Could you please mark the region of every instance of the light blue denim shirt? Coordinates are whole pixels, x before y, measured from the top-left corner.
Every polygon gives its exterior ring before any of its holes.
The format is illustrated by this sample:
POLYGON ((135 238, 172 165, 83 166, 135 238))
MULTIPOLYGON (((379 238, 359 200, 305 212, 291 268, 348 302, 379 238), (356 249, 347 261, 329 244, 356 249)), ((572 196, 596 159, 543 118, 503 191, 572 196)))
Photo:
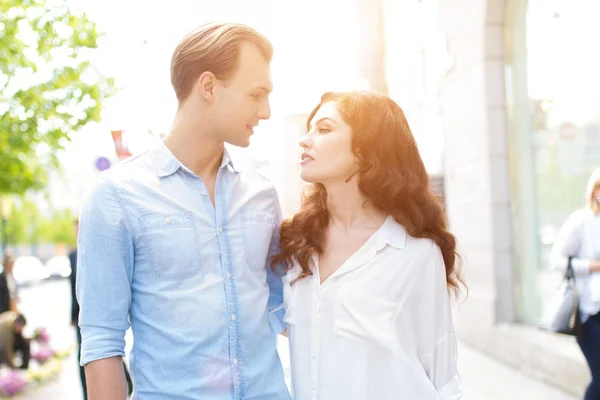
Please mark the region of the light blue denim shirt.
POLYGON ((81 364, 114 356, 124 355, 125 332, 131 326, 134 338, 130 364, 135 389, 134 400, 290 399, 276 347, 276 335, 283 330, 282 283, 267 265, 269 257, 278 250, 278 237, 281 214, 275 187, 252 168, 243 167, 225 152, 217 177, 214 207, 203 181, 179 162, 163 143, 159 142, 150 151, 99 174, 97 186, 87 199, 81 212, 78 245, 77 297, 81 308, 79 322, 83 338, 81 364))

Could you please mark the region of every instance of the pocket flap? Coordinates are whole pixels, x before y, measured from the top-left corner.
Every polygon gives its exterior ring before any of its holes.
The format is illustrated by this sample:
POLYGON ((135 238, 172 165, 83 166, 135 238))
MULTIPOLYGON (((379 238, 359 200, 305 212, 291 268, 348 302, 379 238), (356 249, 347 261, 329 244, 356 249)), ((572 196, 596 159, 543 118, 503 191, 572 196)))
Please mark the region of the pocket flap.
POLYGON ((338 336, 358 341, 366 345, 376 345, 389 351, 392 355, 396 355, 398 350, 398 342, 395 330, 395 319, 397 307, 396 303, 383 299, 375 297, 371 297, 367 298, 353 293, 344 293, 340 292, 336 303, 334 321, 334 326, 335 332, 338 336))
POLYGON ((141 232, 147 232, 156 230, 170 229, 184 227, 192 227, 192 218, 191 211, 184 211, 186 212, 174 213, 165 213, 148 215, 139 217, 140 228, 141 232))

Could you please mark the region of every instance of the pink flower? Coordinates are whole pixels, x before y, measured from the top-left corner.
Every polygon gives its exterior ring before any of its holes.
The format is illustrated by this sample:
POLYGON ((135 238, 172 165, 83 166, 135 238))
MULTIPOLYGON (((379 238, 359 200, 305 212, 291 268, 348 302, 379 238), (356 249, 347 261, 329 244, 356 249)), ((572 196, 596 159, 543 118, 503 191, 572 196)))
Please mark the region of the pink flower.
POLYGON ((9 371, 6 375, 0 376, 0 393, 6 396, 11 397, 21 392, 26 388, 27 382, 22 373, 18 371, 9 371))
POLYGON ((41 347, 36 351, 32 352, 31 357, 33 359, 37 361, 38 363, 42 364, 46 362, 50 358, 54 357, 55 353, 51 348, 47 347, 41 347))
POLYGON ((50 337, 47 332, 48 331, 44 328, 39 328, 35 330, 34 335, 34 340, 38 341, 40 343, 45 344, 49 343, 50 337))

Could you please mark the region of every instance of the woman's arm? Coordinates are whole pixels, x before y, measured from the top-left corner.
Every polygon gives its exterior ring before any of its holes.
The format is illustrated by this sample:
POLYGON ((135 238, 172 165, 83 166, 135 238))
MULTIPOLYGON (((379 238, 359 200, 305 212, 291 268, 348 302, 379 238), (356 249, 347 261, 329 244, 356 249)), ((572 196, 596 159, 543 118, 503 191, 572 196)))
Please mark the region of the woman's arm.
POLYGON ((557 236, 553 246, 550 259, 552 268, 559 269, 567 269, 568 257, 572 257, 572 267, 576 275, 586 275, 592 272, 596 272, 600 271, 600 262, 597 260, 592 260, 578 257, 580 252, 581 245, 584 232, 585 215, 585 211, 580 210, 573 213, 566 221, 561 228, 557 236))
POLYGON ((461 398, 463 393, 462 385, 457 370, 457 362, 458 344, 455 336, 451 308, 450 294, 447 287, 445 267, 442 254, 438 246, 432 243, 431 248, 420 266, 421 274, 416 282, 415 313, 415 337, 417 341, 417 352, 422 365, 438 394, 440 400, 456 400, 461 398))

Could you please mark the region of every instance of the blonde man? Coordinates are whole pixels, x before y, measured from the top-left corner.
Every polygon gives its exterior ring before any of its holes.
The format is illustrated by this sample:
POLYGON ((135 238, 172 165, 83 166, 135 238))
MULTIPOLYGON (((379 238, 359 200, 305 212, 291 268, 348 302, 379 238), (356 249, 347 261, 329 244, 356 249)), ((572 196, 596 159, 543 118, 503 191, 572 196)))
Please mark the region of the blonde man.
POLYGON ((97 186, 87 200, 80 217, 77 288, 82 338, 81 364, 85 365, 89 399, 126 399, 126 386, 121 359, 124 354, 124 333, 131 325, 134 341, 130 364, 134 384, 134 399, 154 400, 289 399, 275 345, 276 334, 282 331, 282 283, 268 268, 270 254, 277 252, 280 209, 274 186, 255 171, 242 165, 225 150, 224 143, 246 147, 256 125, 270 116, 269 96, 271 89, 269 66, 273 50, 266 37, 246 26, 237 24, 209 24, 191 33, 176 47, 171 64, 171 79, 179 104, 170 131, 151 150, 101 174, 97 186))

